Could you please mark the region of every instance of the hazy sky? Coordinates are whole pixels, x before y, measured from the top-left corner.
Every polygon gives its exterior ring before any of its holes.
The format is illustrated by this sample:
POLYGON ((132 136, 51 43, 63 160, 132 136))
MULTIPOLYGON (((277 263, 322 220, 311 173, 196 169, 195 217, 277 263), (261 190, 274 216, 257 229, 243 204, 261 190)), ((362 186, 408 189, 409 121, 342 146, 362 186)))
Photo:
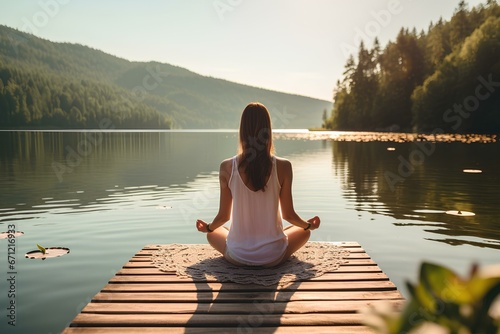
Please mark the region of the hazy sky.
MULTIPOLYGON (((341 77, 348 54, 356 50, 362 37, 370 48, 376 35, 384 46, 388 40, 394 40, 402 26, 427 30, 429 23, 440 18, 449 19, 460 0, 142 0, 38 0, 13 0, 0 3, 0 23, 50 40, 83 44, 129 60, 145 61, 154 60, 184 67, 200 74, 265 88, 324 99, 331 101, 335 82, 341 77)), ((468 0, 470 7, 487 1, 468 0)))

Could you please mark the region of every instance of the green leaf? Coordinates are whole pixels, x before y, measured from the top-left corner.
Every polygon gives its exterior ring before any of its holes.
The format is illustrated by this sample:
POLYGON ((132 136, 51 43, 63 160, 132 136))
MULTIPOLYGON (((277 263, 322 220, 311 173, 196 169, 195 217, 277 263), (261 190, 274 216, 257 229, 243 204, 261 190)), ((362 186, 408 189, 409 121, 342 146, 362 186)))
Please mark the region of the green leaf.
POLYGON ((467 283, 464 281, 451 270, 443 266, 425 262, 421 265, 420 280, 422 285, 428 292, 433 297, 445 302, 467 303, 471 303, 474 299, 467 287, 467 283))
POLYGON ((472 299, 471 302, 474 303, 480 302, 483 297, 497 284, 500 283, 500 278, 494 277, 488 277, 484 278, 476 276, 473 276, 467 283, 466 287, 470 294, 472 299))
POLYGON ((420 280, 417 285, 406 282, 410 297, 405 306, 398 316, 390 316, 382 312, 374 313, 380 320, 372 322, 379 325, 375 329, 387 334, 407 333, 425 324, 435 324, 447 329, 451 333, 467 333, 500 334, 500 319, 493 319, 490 315, 490 309, 500 295, 500 266, 494 271, 480 271, 474 266, 469 277, 461 278, 453 271, 445 267, 430 263, 422 263, 420 270, 420 280))
POLYGON ((46 254, 46 248, 45 248, 42 246, 38 244, 37 245, 38 249, 44 254, 46 254))
POLYGON ((420 284, 416 286, 413 293, 414 293, 414 299, 420 306, 421 310, 425 311, 426 312, 434 313, 436 310, 438 302, 433 294, 427 289, 425 287, 421 282, 420 284))
POLYGON ((492 333, 496 330, 500 333, 500 319, 496 319, 497 324, 495 324, 495 320, 490 317, 490 309, 495 301, 500 295, 500 280, 498 280, 483 296, 478 308, 473 329, 475 332, 492 333))
POLYGON ((406 303, 405 307, 400 314, 399 319, 388 325, 391 334, 405 333, 409 332, 414 328, 428 321, 428 313, 415 297, 406 303))

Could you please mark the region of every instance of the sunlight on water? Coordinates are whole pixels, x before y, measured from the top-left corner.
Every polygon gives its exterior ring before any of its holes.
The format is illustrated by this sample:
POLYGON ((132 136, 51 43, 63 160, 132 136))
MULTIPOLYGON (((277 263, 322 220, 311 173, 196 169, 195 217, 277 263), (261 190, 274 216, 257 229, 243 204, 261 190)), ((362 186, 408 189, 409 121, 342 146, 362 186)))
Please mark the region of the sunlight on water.
MULTIPOLYGON (((193 224, 197 218, 212 220, 218 209, 218 170, 220 161, 236 154, 238 132, 231 131, 150 131, 94 133, 92 138, 85 132, 0 132, 2 147, 0 151, 0 233, 11 225, 26 234, 16 238, 19 314, 31 320, 23 322, 20 332, 60 332, 135 252, 147 244, 186 243, 206 243, 204 235, 197 232, 193 224), (48 247, 68 247, 72 251, 64 257, 39 261, 24 258, 24 254, 35 249, 38 243, 48 247)), ((387 134, 277 130, 274 135, 277 154, 290 160, 294 168, 293 192, 296 210, 306 219, 318 214, 322 219, 321 229, 311 235, 314 241, 358 241, 405 294, 404 281, 415 278, 418 265, 423 259, 444 263, 460 272, 468 268, 471 262, 494 263, 499 259, 500 233, 498 227, 498 193, 500 161, 496 136, 438 136, 430 138, 409 134, 387 134), (475 212, 472 217, 447 215, 447 211, 475 212), (481 170, 483 173, 464 173, 465 169, 481 170)), ((2 270, 8 266, 3 256, 0 261, 2 270)), ((5 291, 6 280, 2 280, 0 290, 5 291)), ((0 247, 7 247, 6 240, 0 240, 0 247)), ((7 330, 3 321, 0 332, 7 330)))
POLYGON ((435 142, 445 142, 480 143, 492 143, 497 141, 497 135, 459 134, 445 134, 441 133, 431 134, 427 134, 380 132, 360 132, 338 131, 319 131, 297 130, 290 130, 288 131, 273 131, 278 134, 283 134, 277 138, 316 140, 353 141, 356 142, 371 142, 375 141, 386 142, 397 142, 401 143, 406 142, 424 141, 435 142))

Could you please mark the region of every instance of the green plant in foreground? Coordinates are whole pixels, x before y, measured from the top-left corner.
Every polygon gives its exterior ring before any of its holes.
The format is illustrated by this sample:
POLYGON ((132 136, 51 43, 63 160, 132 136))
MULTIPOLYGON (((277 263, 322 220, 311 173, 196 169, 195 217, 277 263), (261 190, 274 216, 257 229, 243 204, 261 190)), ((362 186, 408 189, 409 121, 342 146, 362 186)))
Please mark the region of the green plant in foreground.
POLYGON ((395 312, 389 308, 377 307, 369 310, 366 319, 366 324, 381 333, 393 334, 412 333, 487 334, 500 334, 500 266, 486 267, 480 270, 476 265, 472 266, 469 278, 461 278, 448 268, 435 264, 423 262, 421 266, 418 285, 407 284, 410 296, 401 312, 395 312))

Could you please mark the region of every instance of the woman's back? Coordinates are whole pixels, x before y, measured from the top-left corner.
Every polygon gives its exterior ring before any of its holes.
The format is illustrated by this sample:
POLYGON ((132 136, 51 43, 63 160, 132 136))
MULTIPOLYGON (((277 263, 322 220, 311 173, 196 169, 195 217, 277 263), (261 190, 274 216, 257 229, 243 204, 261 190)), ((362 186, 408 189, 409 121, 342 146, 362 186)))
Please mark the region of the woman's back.
POLYGON ((277 260, 282 257, 287 247, 287 238, 283 230, 282 220, 279 205, 279 198, 281 189, 277 171, 276 158, 272 156, 272 168, 264 190, 253 191, 243 180, 248 178, 244 173, 240 173, 238 166, 238 156, 231 160, 231 174, 228 184, 233 198, 231 227, 227 239, 227 249, 231 257, 238 262, 251 265, 263 265, 277 260))

